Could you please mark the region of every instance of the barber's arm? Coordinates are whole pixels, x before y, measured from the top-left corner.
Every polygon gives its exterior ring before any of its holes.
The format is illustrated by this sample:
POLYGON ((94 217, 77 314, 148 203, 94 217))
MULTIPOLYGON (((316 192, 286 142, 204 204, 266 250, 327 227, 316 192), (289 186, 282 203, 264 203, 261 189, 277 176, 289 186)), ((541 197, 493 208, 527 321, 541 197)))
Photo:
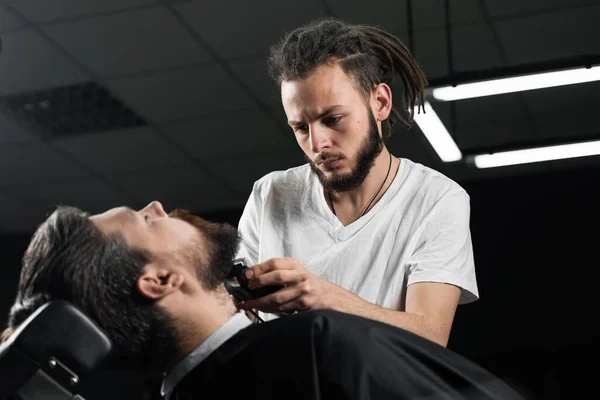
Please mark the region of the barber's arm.
POLYGON ((271 312, 327 308, 381 321, 411 331, 443 346, 447 345, 456 309, 461 296, 461 288, 467 286, 467 291, 476 292, 476 288, 472 248, 469 227, 469 203, 467 194, 460 193, 443 201, 434 216, 424 229, 417 247, 408 264, 408 284, 404 305, 399 303, 397 309, 389 309, 370 303, 352 292, 324 280, 311 273, 297 260, 289 258, 271 259, 253 266, 250 279, 251 288, 268 285, 284 285, 284 288, 268 296, 246 302, 242 307, 271 312))

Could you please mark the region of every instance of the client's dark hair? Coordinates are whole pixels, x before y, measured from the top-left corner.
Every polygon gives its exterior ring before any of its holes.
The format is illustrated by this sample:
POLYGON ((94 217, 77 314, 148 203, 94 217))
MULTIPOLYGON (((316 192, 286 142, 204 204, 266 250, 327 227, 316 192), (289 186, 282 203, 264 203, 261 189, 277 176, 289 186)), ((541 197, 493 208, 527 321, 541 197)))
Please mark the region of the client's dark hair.
POLYGON ((136 288, 136 283, 144 267, 149 261, 149 256, 142 251, 129 248, 120 235, 106 236, 90 221, 88 214, 71 207, 59 207, 36 231, 23 258, 22 267, 16 302, 10 312, 9 329, 15 329, 38 308, 45 303, 57 299, 66 300, 79 307, 104 329, 112 341, 115 351, 115 366, 151 371, 155 366, 161 366, 171 354, 160 354, 160 350, 176 342, 174 332, 168 319, 154 306, 153 302, 143 297, 136 288))
MULTIPOLYGON (((410 109, 410 116, 412 120, 415 105, 424 105, 424 89, 427 84, 425 75, 408 49, 398 38, 380 28, 364 25, 351 25, 335 19, 322 19, 310 23, 290 32, 276 45, 271 48, 271 55, 269 59, 269 73, 280 85, 283 80, 302 79, 311 74, 317 67, 330 63, 338 63, 344 72, 353 78, 357 88, 366 99, 375 85, 382 83, 390 85, 394 77, 399 76, 404 84, 404 107, 410 109)), ((384 138, 391 135, 392 125, 398 122, 406 128, 410 127, 410 123, 401 114, 397 109, 392 109, 390 116, 382 125, 384 138)))

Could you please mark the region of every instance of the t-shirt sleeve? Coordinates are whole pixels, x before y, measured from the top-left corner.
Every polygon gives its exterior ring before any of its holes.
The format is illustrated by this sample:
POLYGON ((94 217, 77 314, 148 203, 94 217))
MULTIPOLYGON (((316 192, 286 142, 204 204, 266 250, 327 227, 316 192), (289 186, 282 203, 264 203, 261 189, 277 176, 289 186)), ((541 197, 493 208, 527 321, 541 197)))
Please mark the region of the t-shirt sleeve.
POLYGON ((243 211, 238 224, 238 233, 240 237, 240 242, 236 258, 243 258, 247 260, 248 266, 255 265, 258 261, 260 234, 260 227, 262 218, 261 181, 257 181, 254 185, 243 211))
POLYGON ((419 282, 438 282, 452 284, 462 289, 459 304, 464 304, 476 301, 479 297, 475 271, 474 260, 470 228, 470 200, 468 195, 463 189, 443 196, 432 208, 421 232, 417 246, 408 263, 408 278, 407 285, 419 282))

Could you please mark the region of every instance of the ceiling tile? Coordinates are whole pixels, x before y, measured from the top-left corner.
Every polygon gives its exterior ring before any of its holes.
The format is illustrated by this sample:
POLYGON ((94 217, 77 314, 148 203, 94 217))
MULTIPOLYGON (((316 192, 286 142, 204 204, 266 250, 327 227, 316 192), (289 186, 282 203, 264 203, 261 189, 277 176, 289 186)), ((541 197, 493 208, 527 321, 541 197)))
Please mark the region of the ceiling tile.
POLYGON ((594 1, 588 0, 530 0, 526 1, 518 0, 504 0, 500 1, 494 0, 484 0, 486 6, 489 11, 491 16, 498 17, 523 13, 542 12, 559 8, 562 9, 566 9, 594 3, 594 1))
POLYGON ((111 76, 155 69, 209 62, 209 57, 165 8, 157 7, 91 18, 48 26, 43 30, 75 57, 101 76, 111 76))
POLYGON ((446 37, 444 29, 435 29, 433 30, 421 31, 416 33, 414 39, 414 47, 413 54, 422 70, 424 71, 428 78, 448 76, 448 64, 446 58, 446 37))
POLYGON ((111 208, 128 204, 128 197, 121 194, 116 190, 105 183, 97 180, 87 179, 73 179, 68 181, 61 181, 49 183, 41 183, 33 185, 17 185, 10 188, 11 193, 21 199, 33 204, 39 204, 39 207, 48 210, 52 210, 59 206, 69 206, 76 207, 93 214, 101 213, 111 208))
POLYGON ((211 115, 203 118, 161 125, 162 130, 171 136, 182 146, 201 159, 206 161, 210 161, 235 158, 253 153, 274 153, 296 149, 297 145, 292 132, 282 132, 268 116, 258 109, 252 109, 211 115))
POLYGON ((329 16, 324 12, 321 0, 298 0, 276 1, 268 0, 240 1, 228 0, 207 2, 202 0, 191 2, 181 3, 174 5, 188 23, 221 57, 228 58, 242 57, 252 55, 265 54, 271 45, 275 44, 287 31, 318 17, 329 16))
MULTIPOLYGON (((456 122, 459 127, 470 126, 485 126, 503 121, 509 121, 517 119, 524 118, 526 115, 523 109, 523 103, 519 98, 519 94, 515 93, 502 94, 504 95, 480 97, 480 98, 466 99, 454 102, 456 111, 456 122)), ((444 120, 444 124, 450 122, 444 120)))
POLYGON ((596 140, 600 139, 600 130, 598 126, 597 108, 591 112, 589 109, 576 109, 568 111, 549 111, 545 113, 535 115, 536 123, 544 138, 568 142, 569 141, 588 140, 592 139, 596 140))
POLYGON ((8 10, 4 7, 0 5, 0 32, 4 32, 19 28, 25 26, 26 24, 25 22, 15 16, 8 10))
MULTIPOLYGON (((414 23, 415 29, 424 29, 445 27, 445 13, 444 2, 439 0, 420 0, 412 2, 413 6, 414 23)), ((450 0, 450 19, 454 29, 459 27, 454 25, 461 25, 476 22, 481 22, 483 19, 479 5, 477 0, 450 0)))
POLYGON ((189 165, 189 161, 184 154, 169 144, 169 142, 150 127, 140 127, 132 129, 99 133, 61 139, 53 142, 58 146, 77 159, 103 174, 132 171, 164 165, 189 165))
POLYGON ((406 0, 372 0, 369 2, 362 0, 325 0, 334 15, 344 21, 355 24, 364 24, 375 25, 390 32, 407 31, 406 0))
POLYGON ((45 22, 58 19, 88 15, 96 13, 107 12, 113 11, 130 7, 140 6, 158 2, 155 0, 87 0, 83 1, 79 0, 55 0, 51 1, 29 0, 6 0, 4 1, 16 8, 29 20, 33 22, 45 22))
POLYGON ((538 114, 553 112, 567 116, 572 112, 579 110, 587 112, 595 116, 600 106, 600 81, 586 83, 522 92, 523 97, 533 113, 538 114))
POLYGON ((0 186, 12 185, 26 183, 38 183, 43 182, 48 179, 55 179, 87 176, 87 172, 78 165, 62 157, 54 150, 44 143, 38 142, 28 142, 30 143, 4 145, 0 147, 0 186))
POLYGON ((27 204, 20 199, 15 198, 4 190, 0 190, 0 232, 8 234, 24 234, 31 235, 37 228, 47 217, 52 210, 41 207, 37 207, 27 204))
POLYGON ((82 72, 54 49, 43 39, 31 30, 20 30, 2 35, 2 53, 0 57, 0 95, 36 90, 86 81, 90 78, 82 72))
POLYGON ((124 189, 146 204, 156 200, 161 202, 167 211, 177 208, 184 208, 196 212, 205 212, 242 207, 246 199, 232 194, 224 187, 215 183, 214 179, 208 177, 201 169, 193 167, 167 166, 153 169, 147 169, 143 173, 114 175, 110 178, 124 189))
POLYGON ((459 126, 455 134, 460 147, 463 152, 471 152, 476 149, 496 147, 500 150, 503 146, 507 148, 512 144, 532 142, 535 138, 533 129, 529 120, 521 118, 510 120, 499 120, 492 123, 477 126, 473 125, 467 126, 459 126))
POLYGON ((9 118, 5 117, 0 111, 0 145, 8 143, 27 142, 33 140, 37 138, 22 128, 9 118))
MULTIPOLYGON (((406 0, 376 0, 368 2, 361 0, 326 0, 335 16, 351 23, 361 23, 375 25, 390 32, 408 31, 408 24, 406 0)), ((445 26, 445 13, 442 1, 436 0, 421 0, 412 2, 413 28, 417 30, 436 28, 445 26)), ((476 0, 451 1, 450 15, 452 24, 463 24, 481 20, 481 14, 476 0)))
POLYGON ((237 76, 247 85, 250 87, 253 92, 263 103, 269 107, 281 107, 281 96, 278 84, 269 76, 268 72, 267 57, 261 57, 238 60, 231 61, 229 65, 237 76))
MULTIPOLYGON (((480 70, 497 67, 502 65, 499 51, 495 45, 492 33, 488 26, 482 23, 454 27, 452 31, 452 49, 453 53, 452 66, 454 71, 480 70)), ((415 56, 430 79, 447 76, 449 72, 447 53, 446 31, 442 29, 422 31, 416 34, 415 49, 415 56)))
POLYGON ((208 67, 186 69, 105 81, 105 85, 147 120, 157 122, 196 117, 221 111, 237 110, 252 107, 253 103, 247 94, 218 66, 206 66, 208 67))
POLYGON ((598 42, 590 39, 600 37, 600 6, 589 7, 562 11, 549 14, 520 18, 516 18, 498 21, 494 24, 508 57, 510 63, 514 65, 571 57, 581 55, 598 53, 598 42))
MULTIPOLYGON (((280 152, 275 154, 253 155, 213 163, 212 165, 222 178, 230 185, 242 193, 246 193, 250 195, 254 182, 270 172, 278 170, 283 170, 305 164, 302 151, 298 149, 294 151, 280 152)), ((247 201, 246 197, 243 204, 247 201)))

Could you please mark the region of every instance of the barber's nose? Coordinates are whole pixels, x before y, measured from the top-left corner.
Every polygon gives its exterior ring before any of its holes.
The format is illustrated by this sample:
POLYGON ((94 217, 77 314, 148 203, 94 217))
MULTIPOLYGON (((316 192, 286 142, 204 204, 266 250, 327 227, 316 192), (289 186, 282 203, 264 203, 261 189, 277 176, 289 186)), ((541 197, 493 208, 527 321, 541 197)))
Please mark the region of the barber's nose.
POLYGON ((156 218, 167 217, 168 215, 164 210, 164 209, 161 203, 157 201, 153 201, 140 211, 143 215, 148 215, 151 217, 156 218))
POLYGON ((309 136, 310 144, 312 152, 316 154, 321 152, 331 146, 331 141, 327 132, 323 129, 319 127, 310 128, 309 136))

